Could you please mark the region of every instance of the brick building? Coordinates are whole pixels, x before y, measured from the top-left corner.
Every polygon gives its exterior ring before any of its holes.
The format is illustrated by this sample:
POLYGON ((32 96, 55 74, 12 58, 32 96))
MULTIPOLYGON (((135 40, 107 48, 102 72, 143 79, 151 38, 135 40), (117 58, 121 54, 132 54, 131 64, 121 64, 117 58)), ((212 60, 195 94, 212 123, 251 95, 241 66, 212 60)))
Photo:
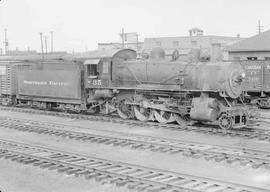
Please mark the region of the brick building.
POLYGON ((220 44, 224 59, 226 59, 227 55, 225 49, 226 47, 235 43, 241 40, 243 38, 237 37, 229 37, 223 36, 209 35, 205 35, 203 34, 203 30, 196 28, 194 28, 189 30, 189 36, 166 37, 149 38, 145 38, 144 41, 144 50, 143 52, 149 53, 153 48, 158 47, 162 47, 167 52, 171 52, 174 50, 178 50, 179 54, 183 56, 187 55, 190 50, 193 49, 199 49, 205 54, 209 54, 210 56, 211 51, 211 47, 213 43, 218 43, 220 44))

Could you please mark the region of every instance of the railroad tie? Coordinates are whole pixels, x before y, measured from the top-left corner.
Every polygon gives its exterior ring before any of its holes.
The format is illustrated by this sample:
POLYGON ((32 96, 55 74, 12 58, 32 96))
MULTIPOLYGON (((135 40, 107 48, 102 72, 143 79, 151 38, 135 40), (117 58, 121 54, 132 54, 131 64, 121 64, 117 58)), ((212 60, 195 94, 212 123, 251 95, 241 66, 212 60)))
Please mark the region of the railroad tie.
POLYGON ((227 159, 226 155, 222 155, 224 154, 220 155, 216 157, 215 156, 215 161, 218 162, 219 162, 223 161, 227 159))
POLYGON ((22 163, 29 159, 29 157, 23 157, 19 159, 18 158, 17 162, 22 163))
POLYGON ((40 165, 48 163, 49 162, 45 161, 42 160, 34 163, 33 162, 33 166, 40 166, 40 165))
POLYGON ((138 191, 143 191, 150 187, 151 187, 151 185, 142 183, 142 184, 137 185, 136 188, 138 191))
POLYGON ((5 156, 4 155, 4 159, 11 159, 11 161, 14 157, 14 159, 19 158, 20 158, 20 156, 16 154, 10 154, 5 156))
POLYGON ((74 175, 76 177, 77 177, 88 174, 89 173, 91 172, 88 170, 82 169, 80 170, 75 172, 74 175))
POLYGON ((55 165, 55 163, 49 162, 47 163, 42 164, 41 163, 40 168, 47 168, 51 166, 55 165))
POLYGON ((36 159, 31 159, 31 158, 28 160, 26 160, 21 163, 28 165, 26 164, 31 164, 40 160, 36 159))
POLYGON ((143 184, 141 182, 133 181, 131 182, 128 184, 127 183, 127 188, 130 189, 135 189, 138 185, 143 184))
POLYGON ((115 185, 120 187, 125 186, 129 183, 133 182, 131 181, 127 180, 129 179, 124 179, 120 178, 122 179, 116 179, 118 180, 114 181, 115 185))
POLYGON ((93 172, 86 173, 85 175, 85 179, 88 179, 89 180, 101 174, 91 171, 93 172))
POLYGON ((47 168, 50 170, 55 170, 59 168, 64 167, 64 166, 60 164, 56 164, 47 168))
POLYGON ((95 177, 95 181, 100 182, 107 180, 108 180, 112 177, 111 176, 104 174, 100 174, 102 175, 99 175, 95 177))
POLYGON ((66 170, 65 173, 67 175, 71 175, 79 171, 80 170, 82 169, 77 169, 73 167, 71 167, 71 169, 66 170))
POLYGON ((149 186, 151 187, 147 188, 147 192, 158 192, 162 191, 166 189, 168 189, 168 187, 161 186, 157 185, 158 186, 149 186))
POLYGON ((74 168, 73 167, 65 166, 60 168, 59 168, 56 170, 60 173, 65 172, 69 170, 73 170, 74 168))

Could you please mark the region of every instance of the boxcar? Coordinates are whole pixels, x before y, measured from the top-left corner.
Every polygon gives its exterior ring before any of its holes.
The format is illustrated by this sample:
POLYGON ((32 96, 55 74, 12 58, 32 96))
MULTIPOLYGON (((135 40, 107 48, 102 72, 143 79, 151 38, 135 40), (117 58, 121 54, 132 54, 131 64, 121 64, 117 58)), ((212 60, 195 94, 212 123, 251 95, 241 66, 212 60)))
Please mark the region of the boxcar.
POLYGON ((270 108, 270 98, 269 100, 270 92, 270 61, 264 60, 257 60, 253 61, 247 60, 249 61, 241 61, 241 63, 245 70, 246 76, 245 85, 244 83, 245 90, 250 97, 252 101, 259 105, 260 107, 265 108, 270 108))
POLYGON ((17 79, 17 73, 18 69, 20 70, 27 69, 31 69, 32 67, 33 66, 29 63, 22 62, 18 61, 0 61, 0 92, 1 104, 6 105, 10 105, 14 103, 16 97, 17 91, 17 84, 18 86, 17 79))

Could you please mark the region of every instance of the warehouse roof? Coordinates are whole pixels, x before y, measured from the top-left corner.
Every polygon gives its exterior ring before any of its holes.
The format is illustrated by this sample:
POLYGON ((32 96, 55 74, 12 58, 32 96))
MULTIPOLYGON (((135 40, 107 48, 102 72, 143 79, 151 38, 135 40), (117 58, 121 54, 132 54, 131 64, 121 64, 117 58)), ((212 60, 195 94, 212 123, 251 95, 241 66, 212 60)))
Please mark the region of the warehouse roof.
POLYGON ((231 46, 227 47, 227 50, 230 52, 235 52, 254 51, 270 51, 270 30, 264 32, 246 39, 240 41, 236 43, 231 46))

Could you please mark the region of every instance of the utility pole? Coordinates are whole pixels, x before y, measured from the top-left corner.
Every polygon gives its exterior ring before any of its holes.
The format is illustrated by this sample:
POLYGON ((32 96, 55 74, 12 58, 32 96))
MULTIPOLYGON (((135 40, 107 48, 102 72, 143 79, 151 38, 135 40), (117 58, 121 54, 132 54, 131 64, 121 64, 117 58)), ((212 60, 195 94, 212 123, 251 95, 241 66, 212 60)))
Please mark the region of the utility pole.
POLYGON ((262 27, 259 19, 258 24, 258 33, 260 34, 263 30, 263 25, 262 27))
POLYGON ((124 49, 124 28, 122 28, 122 49, 124 49))
POLYGON ((42 58, 44 61, 44 57, 43 44, 43 35, 41 31, 40 34, 41 46, 41 50, 42 58))
POLYGON ((47 51, 47 36, 44 36, 45 42, 45 54, 49 53, 47 51))
POLYGON ((4 29, 5 33, 5 43, 4 41, 5 48, 5 54, 9 53, 8 52, 8 46, 7 33, 7 29, 4 29))
POLYGON ((138 44, 139 42, 138 37, 138 33, 136 33, 136 42, 137 40, 136 44, 137 52, 138 54, 138 44))
POLYGON ((53 53, 53 31, 49 32, 51 33, 51 53, 53 53))

